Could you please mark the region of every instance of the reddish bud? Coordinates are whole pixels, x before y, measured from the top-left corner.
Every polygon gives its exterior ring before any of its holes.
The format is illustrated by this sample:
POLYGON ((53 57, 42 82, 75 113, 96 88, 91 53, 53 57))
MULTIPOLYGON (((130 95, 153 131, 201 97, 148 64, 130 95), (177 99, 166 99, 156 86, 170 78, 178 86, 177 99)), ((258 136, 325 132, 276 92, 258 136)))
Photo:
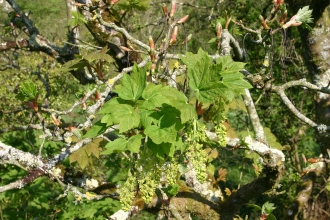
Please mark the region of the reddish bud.
POLYGON ((178 33, 178 28, 176 25, 174 28, 170 42, 170 45, 174 44, 176 42, 176 38, 178 33))
POLYGON ((172 7, 170 13, 170 15, 168 15, 172 18, 176 10, 176 0, 173 0, 172 3, 172 7))
POLYGON ((273 1, 276 6, 277 6, 281 5, 284 1, 285 0, 275 0, 273 1))
POLYGON ((189 16, 190 15, 185 15, 184 17, 180 19, 177 23, 180 24, 186 22, 189 16))
POLYGON ((259 18, 263 27, 266 29, 269 29, 269 27, 265 21, 262 15, 260 15, 259 18))
POLYGON ((151 69, 151 73, 154 74, 155 72, 156 64, 153 63, 150 68, 151 69))
POLYGON ((116 4, 119 0, 111 0, 111 5, 112 5, 116 4))
POLYGON ((38 111, 38 105, 36 101, 27 101, 29 102, 24 102, 23 104, 28 107, 35 111, 38 111))
POLYGON ((162 9, 165 16, 169 15, 168 14, 168 9, 166 5, 167 4, 163 4, 162 9))
POLYGON ((151 35, 150 37, 149 35, 149 45, 151 49, 154 49, 155 47, 154 42, 151 35))
POLYGON ((101 95, 99 91, 96 91, 96 94, 95 92, 94 96, 96 100, 100 100, 101 99, 101 95))
POLYGON ((155 50, 154 49, 150 49, 150 57, 152 62, 156 61, 155 60, 155 50))
POLYGON ((285 20, 286 20, 288 12, 287 11, 286 9, 285 11, 281 17, 280 20, 280 25, 282 26, 283 25, 285 20))
POLYGON ((83 110, 86 110, 87 108, 87 106, 85 102, 83 102, 82 105, 83 110))
POLYGON ((217 38, 220 38, 221 36, 222 30, 222 26, 220 22, 219 21, 216 25, 216 34, 217 38))
POLYGON ((54 114, 51 114, 52 119, 55 125, 59 126, 60 125, 60 121, 58 120, 54 114))
POLYGON ((319 162, 319 159, 317 158, 312 158, 308 159, 308 162, 311 163, 315 163, 319 162))
POLYGON ((188 42, 190 39, 191 41, 192 35, 193 34, 189 34, 186 38, 185 41, 182 42, 182 44, 184 44, 188 42))

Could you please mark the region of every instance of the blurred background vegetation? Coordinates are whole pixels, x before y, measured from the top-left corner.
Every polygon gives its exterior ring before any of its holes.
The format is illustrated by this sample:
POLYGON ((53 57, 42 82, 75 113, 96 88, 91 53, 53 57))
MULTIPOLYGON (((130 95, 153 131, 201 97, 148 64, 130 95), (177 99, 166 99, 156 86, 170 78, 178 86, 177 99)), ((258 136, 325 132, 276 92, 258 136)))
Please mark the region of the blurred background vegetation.
MULTIPOLYGON (((78 99, 80 94, 90 87, 83 86, 69 73, 59 72, 60 65, 53 59, 44 54, 25 50, 12 50, 1 53, 0 96, 0 140, 25 151, 36 153, 40 144, 38 131, 9 132, 3 133, 3 129, 30 124, 35 120, 16 98, 20 84, 30 79, 36 83, 41 93, 39 100, 44 100, 46 93, 45 87, 38 78, 38 74, 45 79, 48 75, 51 91, 49 102, 52 109, 65 110, 78 99), (13 64, 11 68, 5 68, 5 63, 9 61, 13 64)), ((252 89, 253 98, 259 101, 255 104, 271 144, 275 145, 284 150, 287 158, 285 173, 281 182, 281 188, 284 193, 276 196, 267 195, 250 202, 261 205, 267 201, 275 203, 276 208, 273 215, 282 220, 286 210, 292 203, 295 198, 299 174, 305 165, 301 159, 301 155, 308 157, 318 157, 319 151, 313 130, 296 119, 283 105, 279 98, 261 90, 252 89)), ((75 205, 73 196, 56 199, 64 191, 59 184, 46 178, 39 178, 32 184, 22 189, 12 190, 0 194, 0 219, 103 219, 120 208, 118 201, 109 198, 98 201, 86 201, 75 205)), ((201 47, 212 55, 216 49, 208 42, 215 37, 215 19, 223 20, 228 16, 232 16, 232 20, 240 21, 250 28, 260 27, 259 14, 267 15, 271 8, 273 1, 267 0, 252 1, 238 0, 211 1, 195 0, 182 0, 183 5, 178 5, 177 18, 189 15, 188 21, 179 33, 179 39, 184 40, 185 36, 192 34, 192 39, 188 44, 188 51, 195 52, 201 47)), ((304 51, 298 29, 294 27, 287 30, 286 34, 280 32, 272 38, 272 59, 270 69, 274 78, 274 85, 296 79, 310 78, 303 61, 304 51)), ((31 11, 30 17, 43 35, 55 44, 62 45, 66 42, 67 26, 68 22, 65 1, 17 0, 22 9, 31 11)), ((162 6, 163 2, 170 8, 170 1, 150 0, 150 8, 146 11, 130 10, 121 23, 132 35, 146 43, 150 34, 159 46, 162 39, 158 38, 161 32, 167 29, 163 27, 162 6)), ((227 182, 220 184, 221 188, 237 189, 241 185, 249 182, 256 177, 252 164, 254 156, 248 157, 243 150, 232 151, 222 150, 217 159, 212 162, 214 166, 228 169, 227 182)), ((263 47, 252 44, 250 39, 240 27, 231 24, 230 30, 238 41, 245 46, 248 55, 246 68, 253 73, 259 71, 265 54, 263 47)), ((252 131, 246 111, 239 102, 230 106, 227 115, 230 124, 238 136, 243 136, 252 131)), ((290 89, 287 95, 291 99, 298 109, 312 119, 314 118, 314 95, 311 91, 299 89, 290 89)), ((95 162, 99 173, 95 174, 95 169, 88 168, 90 174, 107 181, 115 182, 120 180, 120 167, 113 166, 119 158, 111 158, 112 164, 95 162)), ((22 178, 26 173, 17 167, 0 165, 0 186, 22 178)), ((43 151, 44 156, 50 157, 61 150, 62 145, 50 141, 45 144, 43 151)), ((78 122, 82 111, 81 107, 77 107, 73 114, 65 120, 78 122)), ((0 43, 13 39, 13 33, 9 33, 3 28, 0 35, 0 43)), ((92 44, 96 43, 87 30, 81 27, 83 39, 92 44)), ((170 53, 184 53, 187 47, 180 44, 170 49, 170 53)), ((0 11, 1 27, 5 27, 5 23, 8 18, 6 12, 0 11)), ((247 207, 241 211, 240 216, 248 215, 254 220, 252 210, 247 207)), ((138 219, 153 219, 149 215, 138 219)), ((23 33, 17 33, 16 38, 22 37, 23 33)), ((72 166, 66 161, 67 167, 72 166)), ((289 10, 289 17, 293 14, 289 10)))

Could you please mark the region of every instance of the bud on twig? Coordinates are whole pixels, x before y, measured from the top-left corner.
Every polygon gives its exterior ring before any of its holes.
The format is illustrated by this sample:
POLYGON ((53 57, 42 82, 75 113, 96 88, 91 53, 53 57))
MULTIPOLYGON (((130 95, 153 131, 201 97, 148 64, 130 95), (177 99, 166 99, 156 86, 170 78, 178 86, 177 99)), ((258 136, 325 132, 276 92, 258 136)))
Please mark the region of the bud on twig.
POLYGON ((162 8, 165 18, 168 14, 168 9, 166 5, 167 4, 163 4, 162 8))
POLYGON ((312 158, 308 159, 308 162, 311 163, 315 163, 319 162, 319 159, 317 158, 312 158))
POLYGON ((115 4, 120 0, 111 0, 111 3, 109 4, 113 5, 115 4))
POLYGON ((288 12, 287 11, 286 9, 285 11, 281 17, 280 20, 280 25, 283 26, 285 20, 286 20, 288 12))
POLYGON ((180 24, 186 22, 187 18, 188 20, 189 15, 187 15, 185 16, 178 21, 177 23, 180 24))
POLYGON ((155 60, 155 47, 154 42, 151 36, 149 36, 149 40, 150 52, 150 57, 152 62, 156 61, 155 60))
POLYGON ((154 40, 153 42, 152 36, 149 36, 149 45, 151 49, 155 49, 154 40))
POLYGON ((260 15, 259 18, 261 22, 263 27, 266 29, 271 29, 269 27, 266 23, 262 15, 260 15))
POLYGON ((59 122, 58 118, 56 118, 55 114, 51 114, 52 119, 55 125, 59 126, 60 124, 60 120, 59 122))
POLYGON ((156 65, 157 64, 153 63, 150 68, 151 70, 151 74, 154 74, 155 72, 156 65))
POLYGON ((221 37, 222 30, 222 26, 220 22, 217 22, 216 27, 216 33, 217 39, 221 37))
POLYGON ((187 43, 192 37, 192 34, 189 34, 186 38, 182 43, 183 44, 187 43))
POLYGON ((120 46, 121 49, 127 52, 130 52, 131 50, 132 49, 122 46, 120 46))
POLYGON ((275 0, 273 1, 276 6, 277 6, 281 5, 284 1, 285 0, 275 0))
POLYGON ((172 2, 172 6, 169 17, 172 18, 176 10, 176 0, 173 0, 172 2))
POLYGON ((176 39, 178 31, 178 27, 176 25, 174 28, 170 42, 170 45, 173 45, 176 41, 176 39))
POLYGON ((100 100, 101 99, 101 95, 99 91, 96 91, 95 95, 94 93, 95 100, 100 100))

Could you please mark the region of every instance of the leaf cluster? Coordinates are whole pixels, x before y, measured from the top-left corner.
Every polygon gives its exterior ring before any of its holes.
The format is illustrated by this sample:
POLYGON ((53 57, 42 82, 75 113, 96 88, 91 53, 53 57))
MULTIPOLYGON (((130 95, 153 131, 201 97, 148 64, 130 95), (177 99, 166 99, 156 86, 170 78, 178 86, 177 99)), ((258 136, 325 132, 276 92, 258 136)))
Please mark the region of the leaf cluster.
POLYGON ((196 98, 199 102, 207 104, 214 103, 220 96, 223 100, 231 102, 235 97, 235 95, 242 94, 245 89, 253 88, 244 78, 243 74, 239 72, 243 69, 245 64, 240 62, 234 62, 230 56, 223 56, 216 59, 215 62, 212 59, 207 53, 200 49, 197 54, 195 54, 188 52, 185 56, 181 56, 182 61, 187 65, 188 69, 189 86, 192 93, 196 98))

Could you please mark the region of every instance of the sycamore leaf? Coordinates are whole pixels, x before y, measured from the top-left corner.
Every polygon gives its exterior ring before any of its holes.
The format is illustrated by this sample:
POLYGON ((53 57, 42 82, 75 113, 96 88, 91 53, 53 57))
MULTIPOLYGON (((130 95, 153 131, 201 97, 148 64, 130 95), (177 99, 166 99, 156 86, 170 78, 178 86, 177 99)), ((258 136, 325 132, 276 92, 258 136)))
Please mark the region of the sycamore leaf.
POLYGON ((261 207, 255 204, 248 204, 248 207, 252 207, 255 211, 260 211, 263 209, 261 207))
POLYGON ((111 142, 107 143, 105 147, 106 149, 105 151, 101 152, 102 155, 113 154, 111 153, 117 152, 121 152, 125 151, 126 146, 127 142, 128 141, 122 138, 118 138, 111 142))
POLYGON ((165 143, 155 144, 152 140, 148 139, 148 146, 158 158, 163 159, 165 159, 165 156, 168 156, 173 157, 175 149, 173 145, 170 143, 165 143))
POLYGON ((274 203, 271 203, 267 201, 267 202, 264 203, 262 207, 262 214, 269 214, 274 210, 277 208, 274 206, 274 203))
POLYGON ((181 122, 184 123, 192 119, 197 118, 197 115, 194 106, 190 105, 188 102, 188 98, 181 92, 171 87, 167 87, 169 86, 165 87, 160 91, 162 95, 162 96, 166 97, 169 102, 168 103, 172 106, 176 108, 180 111, 180 114, 181 122))
POLYGON ((195 96, 197 100, 205 104, 209 103, 213 103, 216 98, 222 97, 230 101, 238 94, 241 94, 245 89, 252 88, 248 82, 244 80, 244 75, 238 72, 243 69, 245 64, 240 62, 234 62, 230 56, 223 56, 217 59, 215 65, 212 60, 208 55, 208 54, 200 49, 197 54, 187 53, 185 57, 181 57, 183 62, 187 65, 188 69, 189 88, 195 96))
POLYGON ((144 69, 140 69, 137 65, 138 64, 134 64, 133 69, 131 76, 127 75, 129 74, 124 74, 122 78, 122 83, 120 88, 118 91, 118 96, 123 99, 126 100, 131 100, 135 101, 139 99, 142 94, 143 91, 146 86, 146 72, 144 69))
POLYGON ((76 59, 66 62, 64 65, 63 64, 60 70, 61 72, 65 72, 76 71, 82 69, 87 66, 89 65, 87 61, 86 60, 78 59, 80 58, 76 59))
POLYGON ((91 53, 84 57, 84 59, 88 61, 90 63, 96 60, 104 60, 109 63, 115 62, 114 61, 114 60, 109 54, 97 52, 93 52, 95 53, 91 53))
POLYGON ((115 152, 122 152, 128 150, 134 153, 138 153, 141 145, 141 140, 143 137, 143 135, 139 134, 134 136, 133 136, 126 140, 122 138, 115 139, 114 141, 110 142, 105 146, 106 150, 101 153, 102 155, 107 154, 111 154, 115 152))
POLYGON ((117 121, 119 124, 119 132, 124 132, 136 127, 138 127, 140 123, 140 117, 138 113, 136 112, 132 106, 125 104, 119 104, 115 106, 115 108, 112 113, 113 117, 112 118, 115 124, 117 121))
POLYGON ((142 98, 146 101, 142 104, 142 108, 143 107, 150 110, 155 108, 158 107, 162 107, 160 106, 164 103, 167 103, 168 101, 163 95, 161 92, 162 88, 163 89, 162 85, 155 85, 151 83, 145 88, 145 89, 142 94, 142 98))
POLYGON ((151 110, 141 109, 140 111, 140 115, 141 123, 143 127, 147 127, 153 124, 158 124, 158 123, 160 116, 157 112, 151 110))
POLYGON ((112 98, 102 106, 101 110, 98 111, 97 114, 105 114, 110 113, 114 110, 116 105, 119 104, 126 104, 129 102, 118 97, 113 97, 115 98, 112 98))
POLYGON ((90 157, 92 155, 93 155, 97 158, 99 158, 101 147, 100 149, 100 145, 103 140, 102 138, 97 138, 93 140, 84 146, 84 148, 86 152, 86 154, 90 157))
POLYGON ((182 129, 183 127, 182 123, 181 122, 178 118, 178 117, 180 114, 180 113, 177 109, 172 106, 165 104, 162 105, 161 111, 157 112, 162 116, 159 118, 159 122, 158 124, 160 128, 165 129, 176 132, 182 129))
POLYGON ((106 128, 106 124, 102 123, 101 121, 97 121, 87 132, 83 137, 86 138, 92 138, 97 136, 101 134, 105 131, 107 127, 106 128))
POLYGON ((128 150, 134 153, 138 153, 141 145, 141 139, 145 137, 144 136, 140 134, 136 134, 138 135, 135 135, 129 138, 126 148, 128 150))
POLYGON ((147 136, 149 136, 152 141, 156 144, 167 143, 174 143, 176 142, 177 132, 173 131, 169 131, 168 129, 162 129, 155 125, 151 125, 146 128, 144 132, 147 136))
POLYGON ((37 97, 39 93, 37 89, 37 86, 30 80, 26 82, 25 82, 22 84, 19 92, 16 97, 17 98, 22 101, 27 102, 27 101, 36 100, 37 97))
POLYGON ((197 54, 187 53, 185 58, 183 57, 183 61, 188 67, 188 72, 189 86, 191 90, 195 95, 198 100, 203 103, 213 103, 214 99, 220 96, 221 92, 221 88, 224 87, 217 72, 215 68, 211 68, 213 64, 212 59, 208 55, 208 54, 200 49, 197 54), (195 63, 191 64, 192 61, 195 61, 195 63))
POLYGON ((101 120, 101 124, 102 123, 106 124, 106 126, 110 126, 114 124, 113 120, 114 122, 113 115, 111 114, 107 114, 103 116, 101 120))
POLYGON ((69 157, 70 163, 77 162, 78 162, 79 166, 83 169, 89 164, 89 158, 85 151, 84 147, 72 153, 69 157))

